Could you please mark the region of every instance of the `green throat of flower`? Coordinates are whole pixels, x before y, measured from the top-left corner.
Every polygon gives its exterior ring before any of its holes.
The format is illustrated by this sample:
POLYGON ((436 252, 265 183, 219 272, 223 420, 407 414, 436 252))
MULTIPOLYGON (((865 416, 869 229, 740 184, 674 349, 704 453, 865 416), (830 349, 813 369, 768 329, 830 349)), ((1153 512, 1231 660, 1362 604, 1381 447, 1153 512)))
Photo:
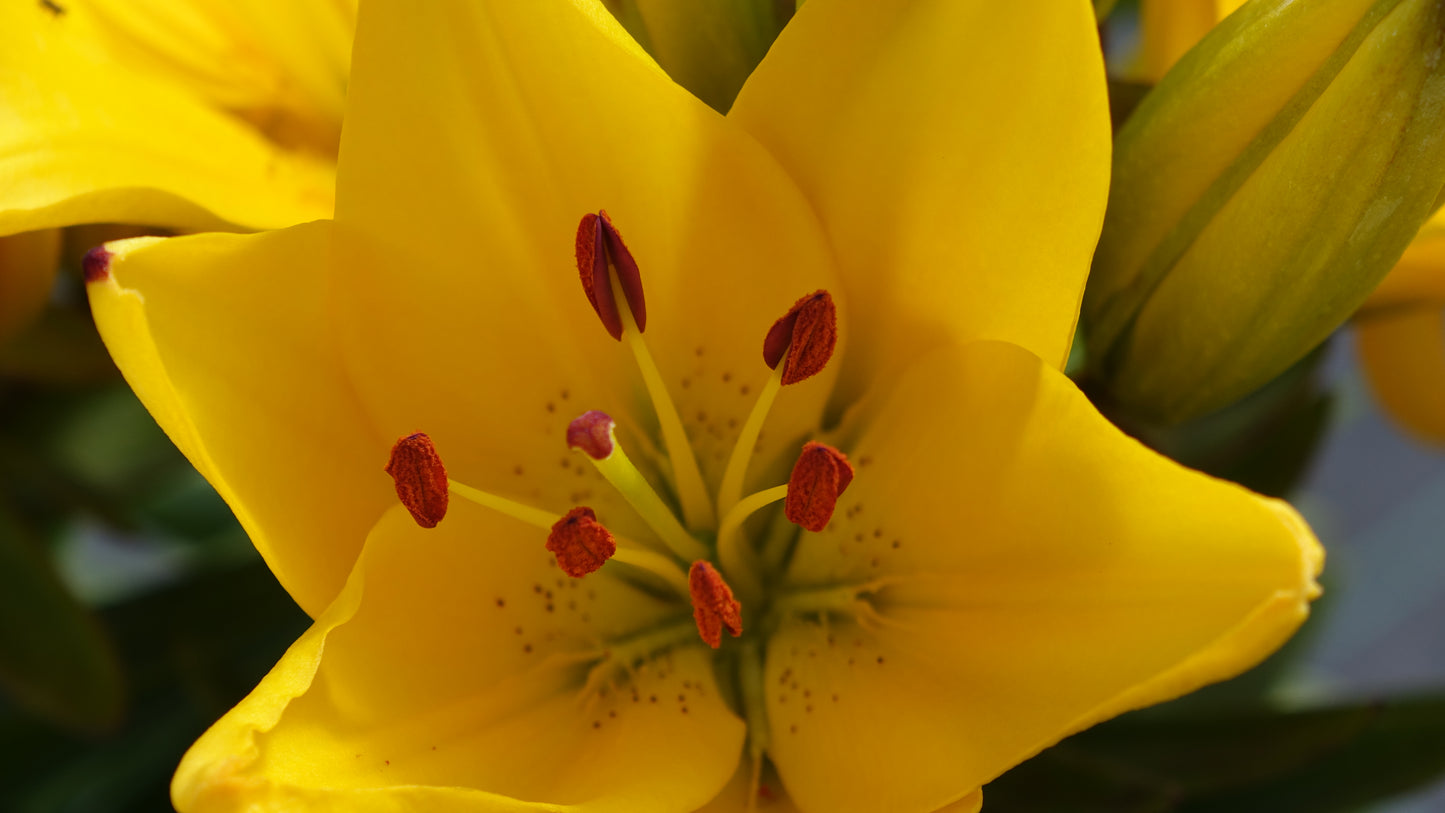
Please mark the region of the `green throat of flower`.
POLYGON ((803 445, 787 483, 743 495, 744 478, 766 418, 781 389, 817 375, 830 361, 837 343, 837 310, 827 290, 804 295, 768 330, 763 342, 763 361, 772 371, 740 430, 716 493, 710 495, 679 415, 645 341, 646 305, 638 265, 605 211, 583 216, 576 235, 576 259, 584 292, 606 331, 631 349, 654 408, 671 470, 677 511, 653 487, 616 440, 614 419, 600 410, 587 411, 569 423, 567 445, 582 453, 653 531, 661 545, 618 537, 600 522, 592 508, 580 504, 561 516, 451 479, 434 444, 424 432, 404 436, 395 443, 388 466, 399 499, 421 527, 433 528, 445 517, 451 496, 467 500, 546 531, 546 547, 566 575, 580 580, 606 566, 621 569, 670 591, 680 607, 678 617, 602 646, 587 678, 588 689, 596 690, 618 670, 626 670, 675 647, 703 642, 715 650, 723 646, 724 633, 740 640, 724 654, 735 667, 734 697, 748 725, 755 786, 769 735, 764 704, 762 650, 769 632, 786 614, 856 613, 865 585, 788 591, 782 577, 797 537, 795 525, 816 533, 828 525, 840 496, 853 480, 854 469, 842 452, 814 440, 803 445), (746 538, 743 523, 761 509, 783 500, 783 518, 759 539, 746 538))

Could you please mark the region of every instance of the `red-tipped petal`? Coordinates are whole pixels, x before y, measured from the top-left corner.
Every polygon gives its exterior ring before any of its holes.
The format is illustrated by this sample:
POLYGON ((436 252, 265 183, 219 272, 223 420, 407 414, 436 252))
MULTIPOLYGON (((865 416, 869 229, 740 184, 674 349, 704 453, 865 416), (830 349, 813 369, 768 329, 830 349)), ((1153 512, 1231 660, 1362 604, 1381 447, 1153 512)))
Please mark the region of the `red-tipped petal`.
POLYGON ((699 560, 692 563, 689 573, 689 588, 694 611, 694 616, 701 638, 714 649, 720 647, 722 630, 726 628, 734 638, 742 634, 741 608, 730 588, 712 565, 705 561, 699 560))
POLYGON ((837 342, 837 321, 836 306, 827 290, 819 290, 798 300, 787 313, 773 324, 765 337, 763 352, 764 362, 774 370, 780 362, 784 363, 782 381, 784 385, 800 382, 820 372, 832 357, 837 342))
POLYGON ((804 447, 791 473, 784 508, 786 518, 812 532, 822 531, 827 525, 836 507, 838 498, 847 488, 854 476, 853 468, 843 453, 823 443, 809 442, 804 447))
POLYGON ((594 572, 613 556, 616 550, 616 544, 613 535, 598 521, 592 509, 584 506, 574 508, 554 524, 547 539, 546 549, 554 554, 560 568, 571 577, 578 578, 594 572))
POLYGON ((109 278, 109 269, 113 254, 103 246, 97 246, 87 252, 82 261, 82 268, 85 282, 92 283, 103 281, 109 278))
POLYGON ((434 528, 445 516, 449 503, 448 480, 446 470, 430 438, 424 433, 416 433, 400 438, 394 445, 385 471, 393 478, 398 498, 421 527, 434 528))
POLYGON ((614 422, 607 413, 596 410, 590 410, 572 421, 567 430, 567 443, 569 448, 582 450, 595 460, 604 460, 611 456, 615 446, 613 435, 614 422))

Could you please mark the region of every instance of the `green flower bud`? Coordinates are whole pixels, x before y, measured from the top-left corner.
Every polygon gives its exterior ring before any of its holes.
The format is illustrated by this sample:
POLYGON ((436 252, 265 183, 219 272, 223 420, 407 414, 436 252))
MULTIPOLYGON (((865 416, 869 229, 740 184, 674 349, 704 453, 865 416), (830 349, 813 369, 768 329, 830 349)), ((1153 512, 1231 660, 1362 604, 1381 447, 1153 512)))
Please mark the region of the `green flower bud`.
POLYGON ((1119 406, 1146 418, 1176 422, 1216 409, 1260 386, 1316 346, 1359 305, 1400 256, 1435 204, 1445 179, 1445 0, 1252 0, 1218 26, 1164 78, 1118 135, 1109 208, 1083 308, 1094 376, 1119 406))
POLYGON ((795 6, 793 0, 605 0, 605 5, 675 81, 719 112, 726 112, 744 83, 791 16, 795 6))

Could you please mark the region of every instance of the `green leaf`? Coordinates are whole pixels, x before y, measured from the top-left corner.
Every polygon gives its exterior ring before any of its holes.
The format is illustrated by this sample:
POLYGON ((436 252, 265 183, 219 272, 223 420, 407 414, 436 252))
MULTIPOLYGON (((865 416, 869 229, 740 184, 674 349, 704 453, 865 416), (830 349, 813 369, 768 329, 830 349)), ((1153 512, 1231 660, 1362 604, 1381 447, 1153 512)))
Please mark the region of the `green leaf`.
POLYGON ((1349 811, 1420 786, 1445 775, 1445 695, 1294 712, 1259 711, 1186 718, 1133 715, 1076 735, 996 780, 985 791, 991 813, 1018 813, 1024 811, 1170 811, 1174 813, 1258 813, 1297 810, 1325 813, 1349 811))
POLYGON ((80 730, 101 731, 116 725, 123 710, 124 696, 119 669, 111 647, 90 613, 71 596, 21 523, 0 506, 0 685, 23 707, 55 723, 80 730))

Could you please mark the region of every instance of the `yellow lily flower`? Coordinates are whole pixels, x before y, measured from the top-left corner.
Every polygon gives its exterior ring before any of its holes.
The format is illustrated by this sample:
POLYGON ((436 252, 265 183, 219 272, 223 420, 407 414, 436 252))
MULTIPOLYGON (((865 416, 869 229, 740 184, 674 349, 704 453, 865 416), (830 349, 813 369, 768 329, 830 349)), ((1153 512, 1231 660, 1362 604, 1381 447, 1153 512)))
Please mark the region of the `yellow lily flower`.
POLYGON ((332 215, 336 154, 356 0, 320 0, 235 3, 193 0, 42 0, 6 4, 0 11, 0 176, 7 180, 0 194, 0 332, 16 331, 44 300, 59 257, 59 238, 50 229, 89 223, 125 223, 185 231, 276 228, 332 215))
POLYGON ((97 324, 126 376, 168 432, 231 504, 275 573, 317 622, 255 690, 190 749, 172 785, 179 810, 967 811, 979 808, 981 785, 1069 732, 1242 671, 1270 652, 1305 619, 1322 553, 1290 507, 1179 467, 1112 428, 1061 373, 1107 192, 1109 129, 1101 56, 1088 0, 1040 16, 1013 3, 808 0, 723 118, 673 83, 593 0, 408 3, 372 0, 360 17, 335 220, 254 236, 216 235, 122 241, 90 256, 89 289, 97 324))

